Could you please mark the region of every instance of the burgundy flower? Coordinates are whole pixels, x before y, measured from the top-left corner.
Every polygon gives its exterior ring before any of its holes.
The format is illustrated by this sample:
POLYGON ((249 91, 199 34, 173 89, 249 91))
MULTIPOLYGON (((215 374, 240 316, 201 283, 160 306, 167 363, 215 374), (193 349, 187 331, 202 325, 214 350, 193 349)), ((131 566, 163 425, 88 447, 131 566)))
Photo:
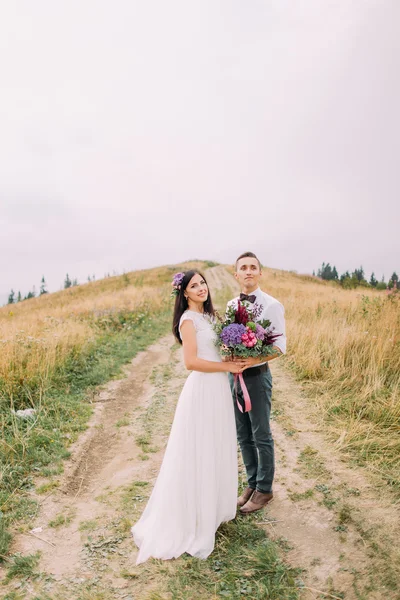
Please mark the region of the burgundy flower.
POLYGON ((238 306, 235 312, 235 323, 246 325, 249 320, 250 320, 248 312, 245 306, 239 301, 238 302, 238 306))

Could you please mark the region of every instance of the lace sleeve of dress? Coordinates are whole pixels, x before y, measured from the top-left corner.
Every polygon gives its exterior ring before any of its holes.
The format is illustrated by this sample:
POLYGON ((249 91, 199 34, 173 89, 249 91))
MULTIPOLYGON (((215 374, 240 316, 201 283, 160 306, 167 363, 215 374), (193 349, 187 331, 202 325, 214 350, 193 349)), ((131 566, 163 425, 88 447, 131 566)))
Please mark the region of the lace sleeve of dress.
POLYGON ((181 316, 179 324, 179 332, 181 335, 181 327, 184 321, 188 320, 192 321, 197 332, 197 330, 196 323, 194 315, 188 314, 189 313, 185 313, 181 316))

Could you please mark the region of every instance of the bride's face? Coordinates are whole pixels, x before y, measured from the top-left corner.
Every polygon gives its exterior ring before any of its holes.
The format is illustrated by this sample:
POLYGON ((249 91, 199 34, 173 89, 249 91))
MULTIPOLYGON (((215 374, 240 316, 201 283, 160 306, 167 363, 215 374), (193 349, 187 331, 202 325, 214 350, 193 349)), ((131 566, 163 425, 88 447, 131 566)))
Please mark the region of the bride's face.
POLYGON ((189 282, 184 293, 185 296, 188 300, 188 304, 191 301, 197 304, 203 303, 207 300, 208 296, 208 289, 207 285, 205 281, 199 274, 195 274, 189 282))

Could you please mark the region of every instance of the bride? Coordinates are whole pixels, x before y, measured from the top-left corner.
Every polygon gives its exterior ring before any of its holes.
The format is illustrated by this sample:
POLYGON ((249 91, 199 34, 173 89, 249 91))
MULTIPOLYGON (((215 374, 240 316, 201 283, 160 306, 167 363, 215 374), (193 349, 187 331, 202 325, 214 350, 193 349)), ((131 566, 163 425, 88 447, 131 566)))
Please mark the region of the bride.
POLYGON ((222 362, 214 344, 215 336, 212 326, 215 317, 211 298, 205 278, 196 269, 174 275, 173 286, 176 297, 173 321, 173 332, 178 342, 183 345, 184 362, 187 369, 192 371, 186 381, 178 401, 174 419, 160 472, 147 505, 140 519, 132 528, 132 533, 139 550, 136 565, 150 558, 167 559, 176 558, 185 553, 204 559, 213 551, 216 531, 220 524, 235 518, 237 506, 237 445, 233 403, 227 373, 241 373, 244 366, 241 362, 222 362))

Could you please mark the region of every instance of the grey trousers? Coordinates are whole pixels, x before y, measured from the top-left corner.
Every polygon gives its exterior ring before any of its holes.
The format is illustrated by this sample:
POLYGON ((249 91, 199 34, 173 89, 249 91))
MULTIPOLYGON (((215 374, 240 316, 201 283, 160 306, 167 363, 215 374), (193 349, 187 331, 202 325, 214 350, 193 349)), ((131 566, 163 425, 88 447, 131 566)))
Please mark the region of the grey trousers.
MULTIPOLYGON (((260 373, 258 368, 254 367, 255 371, 251 368, 243 371, 243 377, 251 399, 252 411, 245 413, 240 412, 236 400, 236 393, 234 387, 234 376, 229 374, 230 382, 235 410, 237 437, 241 450, 243 460, 246 470, 248 482, 248 486, 261 492, 266 493, 271 492, 275 470, 274 451, 274 444, 270 427, 270 420, 272 389, 272 377, 270 369, 260 373)), ((237 392, 240 403, 243 398, 240 382, 237 381, 237 392)))

